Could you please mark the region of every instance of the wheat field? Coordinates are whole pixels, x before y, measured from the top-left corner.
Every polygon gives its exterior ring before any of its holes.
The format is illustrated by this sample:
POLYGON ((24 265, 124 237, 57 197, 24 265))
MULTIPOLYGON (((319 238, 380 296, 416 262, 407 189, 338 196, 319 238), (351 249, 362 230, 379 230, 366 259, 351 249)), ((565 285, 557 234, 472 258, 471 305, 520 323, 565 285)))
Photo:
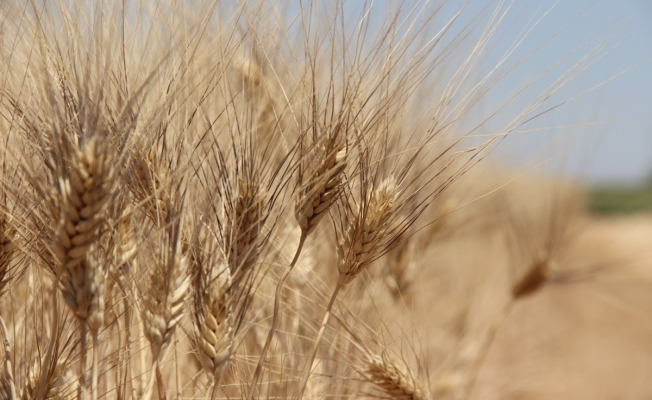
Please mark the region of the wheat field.
POLYGON ((512 20, 512 2, 492 1, 478 8, 463 2, 228 1, 19 0, 0 3, 1 64, 0 79, 0 327, 5 349, 0 370, 2 399, 182 399, 253 398, 540 399, 640 399, 652 397, 650 343, 650 219, 600 219, 587 211, 585 192, 577 183, 540 174, 506 169, 489 157, 508 136, 526 133, 550 111, 592 92, 572 85, 629 33, 626 22, 586 36, 568 55, 528 74, 521 69, 546 43, 527 40, 551 10, 543 9, 512 20))

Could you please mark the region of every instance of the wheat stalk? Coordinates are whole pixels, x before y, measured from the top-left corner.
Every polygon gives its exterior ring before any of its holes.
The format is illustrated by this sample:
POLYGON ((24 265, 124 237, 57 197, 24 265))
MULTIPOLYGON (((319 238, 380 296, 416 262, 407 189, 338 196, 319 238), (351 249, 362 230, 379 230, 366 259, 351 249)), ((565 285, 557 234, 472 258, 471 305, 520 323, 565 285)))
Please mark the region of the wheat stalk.
POLYGON ((178 224, 175 223, 166 230, 159 252, 149 276, 148 285, 142 299, 142 318, 145 336, 150 343, 152 355, 152 368, 143 399, 150 400, 153 391, 154 381, 159 372, 159 360, 161 352, 168 346, 179 322, 183 316, 185 300, 190 281, 187 271, 187 259, 181 256, 180 244, 178 236, 178 224))
POLYGON ((383 181, 359 206, 358 211, 350 220, 348 227, 337 245, 337 252, 339 276, 334 290, 328 303, 324 317, 314 344, 301 375, 298 388, 298 398, 301 399, 311 372, 310 370, 312 365, 331 314, 331 309, 338 294, 342 287, 350 282, 372 262, 376 259, 381 251, 385 250, 386 236, 390 223, 392 215, 391 211, 397 196, 397 187, 395 179, 391 176, 383 181))
POLYGON ((60 178, 58 192, 51 198, 51 212, 57 222, 52 241, 52 247, 59 267, 57 273, 60 283, 60 289, 67 304, 80 321, 82 354, 80 363, 81 379, 80 389, 83 394, 86 390, 85 377, 86 330, 90 328, 94 343, 92 378, 92 396, 96 400, 98 331, 102 327, 104 318, 104 298, 103 293, 106 268, 97 259, 88 256, 91 248, 99 238, 101 226, 106 222, 105 211, 108 201, 112 197, 115 186, 114 161, 108 151, 106 143, 100 143, 98 139, 92 138, 84 142, 82 148, 74 151, 70 160, 70 173, 68 178, 60 178))
POLYGON ((262 245, 262 229, 268 214, 267 203, 267 193, 258 183, 258 179, 255 173, 247 179, 229 179, 226 175, 219 183, 221 192, 230 194, 224 197, 217 231, 212 231, 208 226, 199 234, 196 259, 197 277, 195 281, 195 322, 197 346, 202 364, 212 381, 211 398, 215 398, 222 375, 230 364, 234 349, 234 338, 241 323, 239 319, 244 318, 249 302, 250 292, 262 245))
POLYGON ((336 130, 334 134, 326 135, 319 141, 313 158, 310 152, 302 156, 298 178, 298 187, 295 208, 295 217, 301 230, 299 242, 292 261, 279 280, 276 288, 271 326, 259 358, 247 399, 252 400, 259 379, 261 374, 264 361, 278 324, 278 315, 281 305, 282 291, 284 284, 297 262, 306 239, 309 234, 313 231, 337 198, 342 182, 342 175, 347 164, 347 150, 341 142, 336 130))

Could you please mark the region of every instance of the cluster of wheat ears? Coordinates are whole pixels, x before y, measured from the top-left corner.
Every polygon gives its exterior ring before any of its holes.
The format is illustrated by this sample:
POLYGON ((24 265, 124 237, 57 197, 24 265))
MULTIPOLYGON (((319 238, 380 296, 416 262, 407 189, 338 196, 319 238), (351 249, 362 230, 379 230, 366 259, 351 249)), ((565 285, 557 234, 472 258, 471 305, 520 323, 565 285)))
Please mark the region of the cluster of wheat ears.
MULTIPOLYGON (((429 375, 419 356, 379 337, 384 325, 369 310, 378 308, 367 286, 386 283, 385 298, 402 304, 414 286, 415 262, 432 243, 447 217, 455 218, 454 185, 502 139, 541 113, 547 100, 604 54, 620 30, 574 50, 582 57, 559 72, 551 66, 519 91, 553 76, 525 101, 516 95, 487 113, 477 112, 490 91, 531 55, 508 61, 540 19, 531 19, 486 70, 479 67, 498 50, 493 46, 511 5, 499 1, 466 14, 467 6, 425 1, 397 4, 324 2, 26 1, 0 4, 1 65, 0 80, 0 258, 1 328, 6 350, 1 373, 2 398, 162 399, 169 398, 305 398, 376 397, 414 399, 468 397, 494 329, 470 357, 461 347, 448 349, 453 361, 440 363, 438 380, 429 375)), ((549 278, 557 242, 544 241, 512 283, 509 305, 539 290, 549 278)))

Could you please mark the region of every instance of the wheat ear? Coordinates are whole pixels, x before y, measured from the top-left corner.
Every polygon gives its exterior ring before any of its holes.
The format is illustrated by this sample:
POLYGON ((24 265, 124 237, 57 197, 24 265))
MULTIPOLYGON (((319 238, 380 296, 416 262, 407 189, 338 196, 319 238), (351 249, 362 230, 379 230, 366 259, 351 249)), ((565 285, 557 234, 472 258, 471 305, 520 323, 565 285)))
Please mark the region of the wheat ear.
POLYGON ((512 296, 514 301, 533 294, 542 288, 548 280, 550 274, 551 262, 547 254, 542 252, 537 254, 529 267, 523 275, 516 281, 512 287, 512 296))
MULTIPOLYGON (((363 376, 366 381, 372 384, 385 392, 388 398, 409 399, 430 399, 432 395, 429 389, 429 385, 425 385, 412 370, 403 358, 399 358, 389 349, 383 348, 380 354, 373 352, 365 342, 349 325, 344 319, 336 315, 334 316, 340 323, 342 328, 350 334, 352 341, 351 343, 365 355, 364 367, 358 370, 363 376)), ((378 344, 376 340, 372 338, 372 342, 378 344)), ((377 333, 373 332, 373 337, 377 336, 377 333)))
MULTIPOLYGON (((197 338, 200 356, 203 365, 213 382, 210 397, 214 398, 223 373, 229 366, 232 358, 236 325, 235 314, 242 316, 245 310, 236 310, 242 304, 246 307, 251 275, 255 270, 261 247, 261 231, 266 218, 266 191, 259 186, 254 175, 250 180, 238 179, 236 185, 228 191, 236 195, 225 199, 220 235, 209 235, 206 239, 219 243, 224 259, 220 262, 214 262, 214 257, 209 256, 206 264, 199 267, 200 277, 198 290, 201 301, 196 310, 196 322, 197 338)), ((235 183, 226 179, 221 183, 230 187, 235 183)))
POLYGON ((373 261, 383 249, 384 237, 387 231, 391 214, 390 213, 396 197, 396 183, 392 176, 382 182, 376 190, 371 193, 366 201, 360 203, 358 212, 351 220, 342 238, 338 243, 337 250, 339 278, 326 308, 326 312, 319 330, 317 337, 303 369, 298 388, 298 399, 302 398, 311 372, 311 368, 320 344, 322 337, 331 315, 331 310, 337 295, 343 286, 349 283, 373 261))
POLYGON ((390 351, 386 349, 379 355, 370 356, 366 363, 366 377, 368 381, 386 393, 388 397, 393 399, 416 400, 422 400, 430 398, 428 392, 404 361, 392 355, 390 351))
POLYGON ((316 164, 313 160, 303 165, 307 171, 301 171, 301 183, 299 187, 299 192, 295 208, 295 216, 299 225, 306 235, 310 233, 317 226, 337 197, 338 190, 341 185, 341 175, 346 166, 346 158, 347 152, 345 148, 339 148, 329 144, 329 138, 317 148, 316 164))
POLYGON ((481 349, 479 354, 474 361, 472 366, 473 374, 470 382, 465 389, 467 395, 472 394, 474 388, 477 380, 478 371, 484 362, 496 338, 498 333, 511 313, 518 301, 532 295, 540 290, 544 287, 550 276, 552 262, 546 252, 540 252, 535 256, 525 272, 513 284, 511 290, 511 298, 504 308, 491 325, 488 337, 481 349))
POLYGON ((197 320, 197 339, 200 361, 212 380, 212 389, 209 397, 214 398, 222 376, 224 372, 229 366, 233 352, 234 340, 234 326, 233 305, 231 293, 231 277, 228 268, 223 268, 209 283, 206 291, 202 296, 202 301, 197 320))
POLYGON ((305 170, 300 172, 299 176, 298 195, 295 207, 295 217, 301 230, 301 236, 294 256, 290 264, 280 278, 275 291, 274 307, 271 326, 260 356, 247 399, 252 400, 262 369, 265 358, 278 324, 278 315, 281 305, 282 289, 287 278, 292 271, 297 262, 307 236, 312 232, 337 198, 339 189, 342 183, 342 174, 347 164, 347 152, 345 148, 335 144, 337 137, 325 137, 316 150, 318 162, 314 165, 309 161, 302 164, 305 170))
POLYGON ((149 277, 149 284, 143 296, 143 305, 142 318, 145 336, 150 343, 153 361, 149 380, 142 400, 149 400, 153 392, 154 383, 159 367, 159 357, 162 350, 168 346, 179 322, 183 316, 185 298, 190 281, 187 271, 187 262, 185 257, 181 257, 181 248, 178 236, 179 230, 178 223, 174 222, 164 233, 165 238, 160 245, 159 253, 149 277))
MULTIPOLYGON (((58 274, 60 281, 60 287, 65 301, 80 321, 82 354, 80 365, 80 391, 85 394, 86 333, 89 328, 96 344, 99 330, 103 324, 104 301, 103 294, 105 269, 99 262, 88 257, 89 250, 98 239, 100 228, 105 221, 104 212, 106 205, 112 194, 115 179, 112 159, 105 146, 93 138, 86 141, 81 149, 75 151, 71 159, 69 178, 61 178, 59 182, 59 190, 52 203, 52 212, 57 222, 52 245, 59 267, 58 274)), ((92 381, 92 397, 96 400, 97 372, 97 350, 94 346, 92 381)))

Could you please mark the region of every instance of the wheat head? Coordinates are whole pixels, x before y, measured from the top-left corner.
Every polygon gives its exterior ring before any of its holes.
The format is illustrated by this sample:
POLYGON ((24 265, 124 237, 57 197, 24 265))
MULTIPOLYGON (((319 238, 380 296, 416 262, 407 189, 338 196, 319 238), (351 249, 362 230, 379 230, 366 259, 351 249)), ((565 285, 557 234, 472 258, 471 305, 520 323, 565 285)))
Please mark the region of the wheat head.
POLYGON ((381 182, 377 189, 371 193, 367 202, 361 202, 358 213, 354 216, 336 247, 338 260, 339 281, 345 284, 350 282, 378 256, 379 250, 382 250, 383 237, 388 229, 388 223, 391 216, 390 212, 396 198, 397 189, 395 180, 391 177, 381 182))
POLYGON ((337 145, 333 138, 325 136, 316 148, 314 155, 304 163, 305 169, 300 175, 299 193, 295 208, 295 216, 298 223, 305 235, 309 234, 317 225, 337 198, 338 190, 341 184, 341 176, 347 164, 347 151, 342 144, 337 145))
POLYGON ((69 178, 60 178, 59 195, 54 197, 52 214, 58 217, 52 245, 57 261, 63 297, 78 318, 87 322, 91 331, 96 331, 103 325, 103 299, 101 294, 105 268, 100 262, 87 256, 92 245, 96 243, 99 237, 101 225, 106 221, 104 213, 107 203, 113 194, 115 179, 112 159, 105 144, 100 144, 97 140, 91 139, 79 150, 74 152, 71 162, 69 178))
POLYGON ((418 400, 431 398, 425 386, 418 380, 416 376, 404 362, 391 354, 390 350, 385 350, 379 355, 370 356, 366 363, 365 376, 368 381, 386 393, 388 397, 393 399, 418 400))

